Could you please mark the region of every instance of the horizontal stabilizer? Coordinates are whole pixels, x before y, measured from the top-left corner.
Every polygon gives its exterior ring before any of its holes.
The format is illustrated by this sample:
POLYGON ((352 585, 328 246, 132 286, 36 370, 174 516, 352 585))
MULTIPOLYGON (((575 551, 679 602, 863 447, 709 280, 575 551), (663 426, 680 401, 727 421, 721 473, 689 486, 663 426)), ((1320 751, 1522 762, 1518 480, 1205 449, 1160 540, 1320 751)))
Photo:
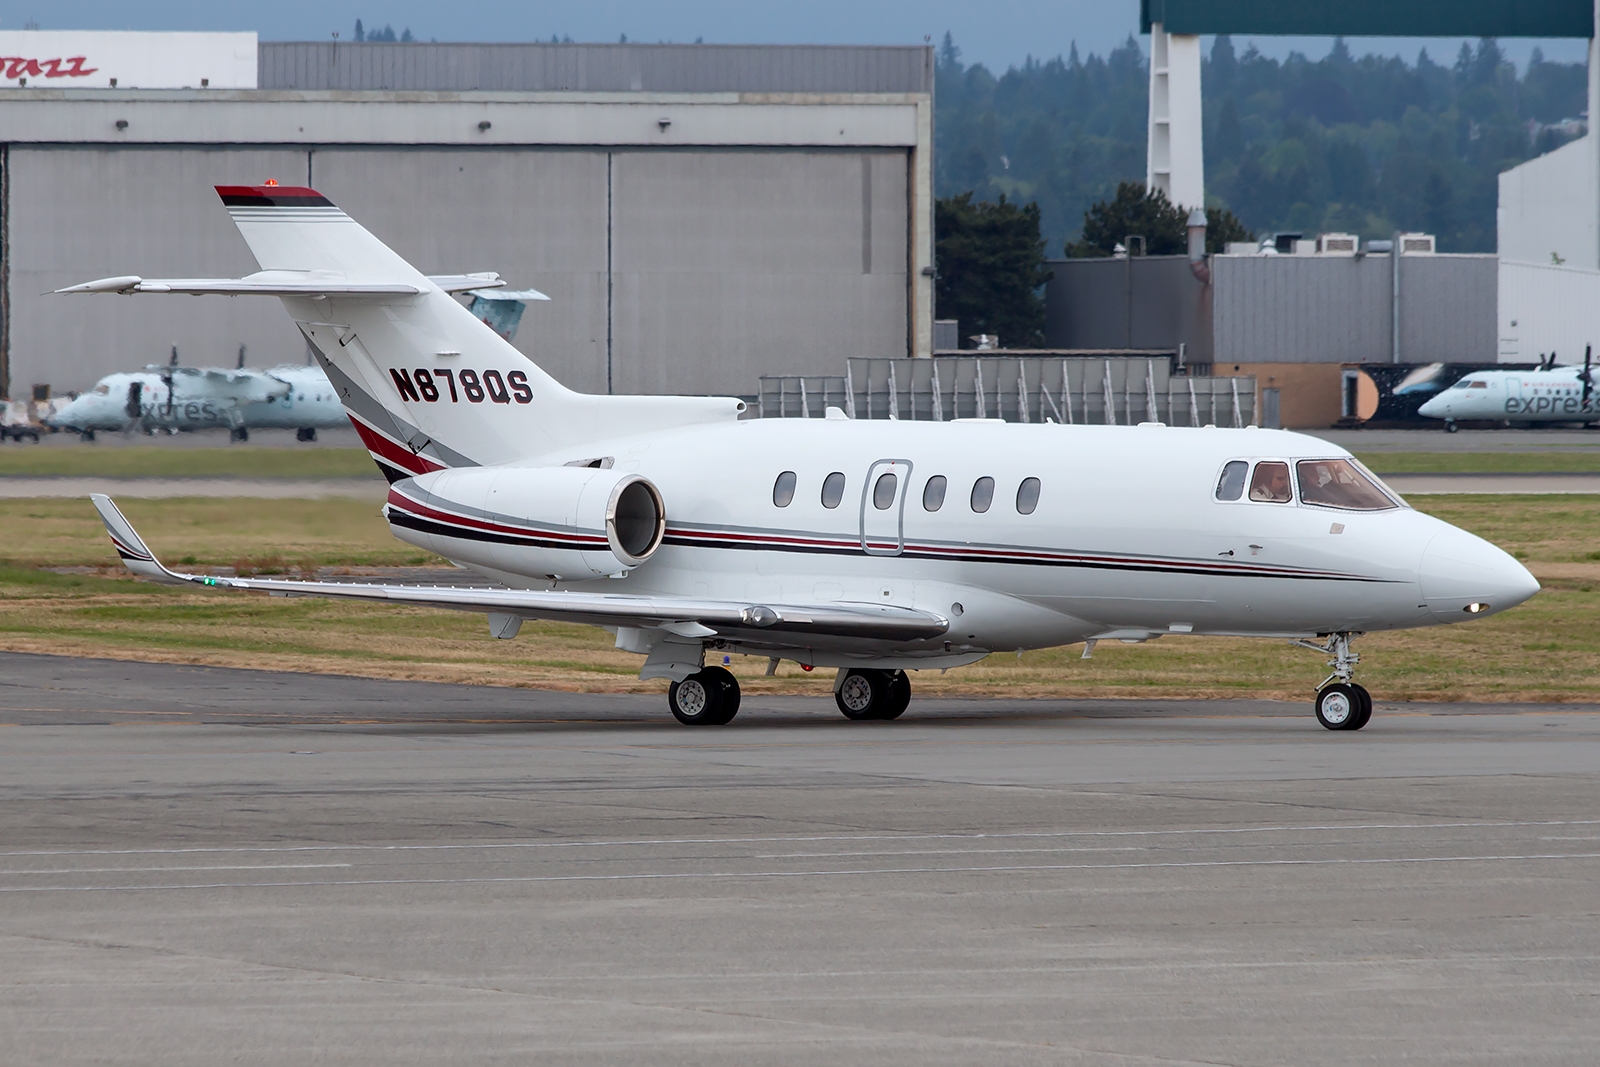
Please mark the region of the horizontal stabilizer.
POLYGON ((453 275, 429 275, 428 281, 444 292, 453 294, 480 289, 494 289, 504 287, 505 281, 495 272, 474 273, 453 275))
POLYGON ((91 498, 121 558, 132 572, 164 582, 263 592, 281 596, 301 596, 397 603, 602 626, 656 627, 675 633, 708 636, 739 631, 778 634, 843 636, 890 641, 924 640, 946 633, 949 621, 938 614, 900 606, 830 602, 824 605, 773 605, 661 595, 608 594, 578 591, 443 587, 219 577, 172 572, 158 561, 110 498, 96 493, 91 498))
POLYGON ((445 293, 468 295, 489 300, 523 301, 548 301, 550 297, 534 289, 518 290, 504 290, 505 282, 496 272, 482 272, 459 275, 444 275, 428 276, 428 281, 445 293))
POLYGON ((418 295, 424 291, 420 286, 404 282, 355 280, 327 272, 274 270, 260 272, 237 279, 148 279, 137 276, 121 276, 97 280, 56 290, 60 294, 86 293, 90 294, 113 293, 117 294, 152 293, 192 295, 340 296, 351 297, 402 297, 418 295))

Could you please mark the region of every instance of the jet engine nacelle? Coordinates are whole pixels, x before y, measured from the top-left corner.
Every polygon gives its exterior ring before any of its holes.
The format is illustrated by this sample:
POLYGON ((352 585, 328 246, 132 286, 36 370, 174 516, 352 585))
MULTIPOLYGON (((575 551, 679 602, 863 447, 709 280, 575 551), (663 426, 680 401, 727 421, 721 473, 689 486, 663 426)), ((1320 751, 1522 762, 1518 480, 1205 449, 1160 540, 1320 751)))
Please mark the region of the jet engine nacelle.
POLYGON ((590 467, 483 467, 440 470, 393 483, 385 513, 396 536, 459 562, 526 575, 537 574, 563 580, 586 580, 625 572, 648 560, 660 545, 667 524, 661 494, 650 481, 634 473, 590 467))

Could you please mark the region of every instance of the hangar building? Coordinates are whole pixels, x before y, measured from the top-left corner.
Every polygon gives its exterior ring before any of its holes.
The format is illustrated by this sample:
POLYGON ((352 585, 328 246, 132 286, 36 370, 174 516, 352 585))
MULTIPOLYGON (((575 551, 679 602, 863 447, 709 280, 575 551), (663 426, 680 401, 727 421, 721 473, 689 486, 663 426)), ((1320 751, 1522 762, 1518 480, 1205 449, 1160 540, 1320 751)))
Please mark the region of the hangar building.
MULTIPOLYGON (((553 299, 529 306, 515 344, 566 384, 589 392, 750 394, 762 372, 835 372, 841 355, 923 355, 932 351, 932 49, 921 47, 793 47, 680 45, 259 43, 253 87, 142 88, 65 86, 44 76, 0 81, 0 383, 17 397, 46 382, 57 392, 86 387, 106 372, 164 361, 175 344, 184 364, 232 364, 242 344, 252 365, 303 361, 305 345, 275 299, 42 296, 65 285, 105 276, 240 276, 256 266, 211 189, 214 184, 311 183, 427 274, 497 270, 513 288, 534 287, 553 299)), ((83 38, 146 37, 144 55, 178 34, 83 34, 83 38)))

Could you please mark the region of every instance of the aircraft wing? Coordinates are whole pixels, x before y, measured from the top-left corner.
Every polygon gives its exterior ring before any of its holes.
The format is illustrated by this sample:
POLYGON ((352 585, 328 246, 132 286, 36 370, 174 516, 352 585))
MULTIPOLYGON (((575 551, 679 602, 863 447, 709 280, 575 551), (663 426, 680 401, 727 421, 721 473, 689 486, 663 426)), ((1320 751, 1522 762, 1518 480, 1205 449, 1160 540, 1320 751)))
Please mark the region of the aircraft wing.
POLYGON ((167 583, 264 592, 280 596, 304 596, 407 604, 603 626, 655 627, 692 639, 736 631, 758 631, 769 634, 842 636, 897 641, 937 638, 948 630, 949 621, 936 613, 889 605, 837 603, 821 605, 779 605, 655 595, 608 594, 576 591, 491 589, 217 577, 174 572, 161 564, 108 496, 93 493, 92 500, 123 563, 134 573, 167 583))
MULTIPOLYGON (((196 295, 343 296, 391 297, 419 295, 423 288, 412 283, 355 280, 322 272, 290 271, 262 271, 237 279, 206 279, 200 278, 148 279, 137 276, 121 276, 96 280, 56 290, 56 294, 149 293, 196 295)), ((480 279, 474 284, 481 286, 487 283, 480 279)))

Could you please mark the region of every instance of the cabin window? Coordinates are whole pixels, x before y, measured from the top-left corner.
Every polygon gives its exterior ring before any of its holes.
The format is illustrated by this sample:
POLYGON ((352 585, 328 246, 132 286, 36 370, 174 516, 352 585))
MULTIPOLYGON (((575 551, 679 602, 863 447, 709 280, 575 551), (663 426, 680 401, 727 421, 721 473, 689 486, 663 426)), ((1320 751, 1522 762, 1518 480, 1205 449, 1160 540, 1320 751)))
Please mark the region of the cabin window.
POLYGON ((1023 480, 1019 487, 1016 498, 1016 508, 1019 514, 1028 515, 1034 512, 1038 504, 1041 486, 1040 478, 1030 477, 1023 480))
POLYGON ((978 513, 987 512, 992 504, 995 483, 993 478, 985 476, 978 479, 973 486, 970 497, 970 505, 973 512, 978 513))
POLYGON ((1398 506, 1376 483, 1350 461, 1341 459, 1299 461, 1296 465, 1300 486, 1302 503, 1352 510, 1383 510, 1398 506))
POLYGON ((1215 496, 1218 501, 1238 501, 1243 494, 1248 466, 1245 461, 1235 460, 1227 463, 1224 467, 1216 488, 1215 496))
POLYGON ((933 476, 926 483, 922 497, 922 503, 925 510, 929 512, 937 512, 942 507, 947 489, 947 479, 943 476, 933 476))
POLYGON ((894 502, 896 496, 898 477, 893 473, 883 473, 877 480, 874 486, 872 499, 874 507, 879 510, 888 510, 894 502))
POLYGON ((1290 485, 1288 463, 1276 461, 1265 461, 1257 464, 1251 483, 1249 495, 1250 500, 1260 502, 1289 502, 1293 499, 1290 485))
POLYGON ((796 487, 797 479, 796 473, 792 471, 784 471, 778 475, 774 485, 773 494, 773 502, 777 507, 782 508, 789 506, 793 499, 796 487))
POLYGON ((825 508, 834 509, 838 507, 842 499, 846 482, 845 474, 838 472, 833 472, 828 475, 823 484, 821 492, 821 503, 825 508))

